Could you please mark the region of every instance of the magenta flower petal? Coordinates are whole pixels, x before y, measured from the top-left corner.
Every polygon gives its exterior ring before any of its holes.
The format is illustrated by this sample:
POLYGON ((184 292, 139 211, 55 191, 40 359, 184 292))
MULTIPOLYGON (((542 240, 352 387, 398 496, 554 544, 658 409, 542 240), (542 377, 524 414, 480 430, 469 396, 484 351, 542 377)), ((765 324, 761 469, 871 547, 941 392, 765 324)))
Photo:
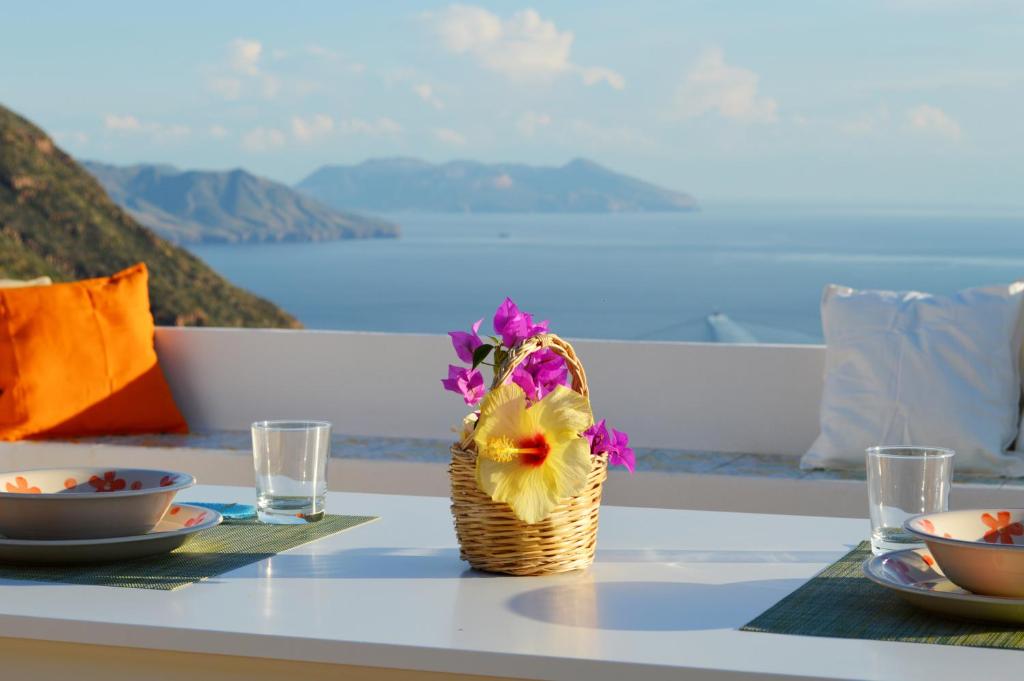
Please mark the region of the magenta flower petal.
POLYGON ((590 443, 592 455, 598 455, 607 452, 608 444, 608 432, 606 426, 606 421, 602 419, 583 432, 583 435, 590 443))
POLYGON ((538 387, 529 371, 523 365, 519 365, 513 372, 510 378, 510 381, 520 386, 526 395, 527 402, 532 404, 540 399, 538 395, 538 387))
POLYGON ((583 436, 590 442, 590 453, 595 456, 607 453, 608 449, 608 430, 604 423, 604 419, 602 419, 583 432, 583 436))
POLYGON ((563 358, 552 350, 545 348, 531 354, 514 370, 510 380, 524 389, 528 403, 534 403, 553 391, 556 386, 568 384, 568 369, 563 358))
POLYGON ((613 443, 609 456, 609 463, 612 465, 625 466, 632 474, 635 469, 635 454, 633 449, 628 446, 629 438, 627 434, 621 431, 611 429, 611 439, 613 443))
POLYGON ((523 340, 548 331, 549 321, 534 323, 531 314, 522 312, 511 298, 506 297, 496 311, 493 320, 494 332, 501 336, 504 345, 511 347, 523 340))
POLYGON ((510 347, 520 340, 521 333, 525 330, 523 326, 523 316, 514 302, 511 298, 506 297, 496 310, 493 319, 493 325, 495 333, 501 336, 504 344, 510 347))
POLYGON ((447 390, 462 396, 466 404, 472 406, 477 404, 483 397, 486 391, 482 374, 477 370, 472 370, 457 366, 449 365, 449 378, 441 380, 443 387, 447 390))
POLYGON ((468 333, 461 331, 452 331, 447 333, 451 338, 453 347, 459 359, 468 364, 472 363, 474 351, 483 344, 478 334, 480 326, 483 320, 479 319, 472 327, 472 332, 468 333))
POLYGON ((584 432, 583 436, 587 438, 591 445, 591 451, 592 455, 608 454, 609 465, 626 467, 632 473, 635 469, 635 451, 628 446, 629 438, 627 434, 621 431, 607 428, 605 420, 602 419, 584 432))

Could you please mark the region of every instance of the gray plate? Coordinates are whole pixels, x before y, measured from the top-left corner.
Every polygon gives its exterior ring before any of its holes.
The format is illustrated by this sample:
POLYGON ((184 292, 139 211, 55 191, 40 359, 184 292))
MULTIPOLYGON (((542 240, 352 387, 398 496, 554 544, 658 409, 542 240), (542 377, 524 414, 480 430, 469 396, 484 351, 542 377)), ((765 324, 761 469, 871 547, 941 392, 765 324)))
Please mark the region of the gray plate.
POLYGON ((1024 623, 1024 599, 977 595, 963 589, 949 581, 938 567, 927 549, 907 549, 869 558, 863 565, 864 574, 875 583, 893 590, 900 596, 917 607, 947 615, 966 618, 1019 624, 1024 623))
POLYGON ((0 563, 41 564, 77 564, 121 561, 169 552, 182 545, 194 533, 219 525, 222 521, 221 514, 213 510, 187 504, 174 504, 164 517, 151 532, 137 536, 78 540, 20 540, 0 537, 0 563), (190 527, 188 521, 195 521, 190 527))

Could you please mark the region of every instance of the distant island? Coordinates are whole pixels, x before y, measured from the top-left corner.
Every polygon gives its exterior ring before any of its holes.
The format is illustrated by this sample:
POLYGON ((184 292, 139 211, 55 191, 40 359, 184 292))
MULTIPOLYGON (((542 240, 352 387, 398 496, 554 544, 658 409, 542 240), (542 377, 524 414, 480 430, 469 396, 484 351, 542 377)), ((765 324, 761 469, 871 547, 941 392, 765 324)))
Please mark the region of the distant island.
POLYGON ((111 198, 140 222, 174 243, 318 241, 357 238, 396 238, 400 231, 398 225, 382 219, 360 215, 332 208, 283 184, 255 176, 241 169, 222 172, 208 171, 182 171, 172 166, 146 164, 118 166, 85 160, 82 165, 100 181, 111 198))
POLYGON ((151 308, 157 324, 270 327, 298 327, 300 322, 273 304, 231 284, 196 257, 154 234, 113 203, 99 183, 37 126, 0 105, 0 278, 28 279, 46 275, 58 282, 109 275, 140 261, 149 265, 151 308))
POLYGON ((586 159, 576 159, 560 167, 531 166, 520 164, 487 164, 470 161, 455 161, 435 165, 414 158, 370 159, 356 165, 333 165, 321 167, 296 185, 297 189, 333 207, 384 212, 599 213, 623 212, 692 211, 698 208, 693 196, 655 185, 608 169, 586 159))

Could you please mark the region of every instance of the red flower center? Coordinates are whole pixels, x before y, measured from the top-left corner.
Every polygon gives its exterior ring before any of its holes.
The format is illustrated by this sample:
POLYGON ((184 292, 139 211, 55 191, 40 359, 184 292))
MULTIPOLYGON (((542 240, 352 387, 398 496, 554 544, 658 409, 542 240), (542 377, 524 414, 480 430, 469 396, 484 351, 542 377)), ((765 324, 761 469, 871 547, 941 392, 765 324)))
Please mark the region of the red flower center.
POLYGON ((550 447, 543 435, 538 433, 534 436, 522 439, 518 442, 517 447, 520 453, 520 460, 523 465, 538 467, 544 463, 550 451, 550 447))

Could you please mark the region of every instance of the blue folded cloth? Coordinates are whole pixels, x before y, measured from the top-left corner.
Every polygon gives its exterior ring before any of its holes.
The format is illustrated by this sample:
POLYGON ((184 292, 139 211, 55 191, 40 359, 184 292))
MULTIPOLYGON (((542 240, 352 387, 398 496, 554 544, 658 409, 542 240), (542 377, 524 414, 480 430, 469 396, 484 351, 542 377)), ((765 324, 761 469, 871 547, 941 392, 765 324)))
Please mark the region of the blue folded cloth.
POLYGON ((220 513, 223 517, 225 521, 238 521, 251 520, 257 518, 256 506, 237 503, 191 502, 188 504, 214 510, 220 513))

